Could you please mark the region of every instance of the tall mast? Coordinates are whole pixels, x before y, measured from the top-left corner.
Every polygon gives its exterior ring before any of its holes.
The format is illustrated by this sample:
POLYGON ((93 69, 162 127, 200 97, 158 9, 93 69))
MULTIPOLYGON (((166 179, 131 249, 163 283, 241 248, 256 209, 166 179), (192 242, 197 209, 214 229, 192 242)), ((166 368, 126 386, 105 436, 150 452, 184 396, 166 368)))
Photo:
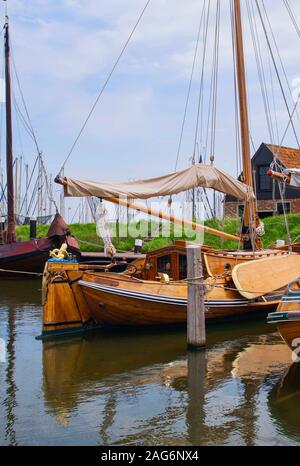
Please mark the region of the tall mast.
MULTIPOLYGON (((234 16, 235 32, 236 54, 236 64, 238 88, 239 98, 242 151, 244 183, 254 188, 253 181, 251 158, 249 121, 248 110, 247 91, 245 65, 243 38, 243 29, 242 25, 240 0, 234 0, 234 16)), ((255 231, 257 214, 256 209, 256 205, 254 200, 246 202, 245 208, 243 233, 246 234, 244 238, 244 246, 246 241, 249 245, 251 243, 251 238, 255 238, 255 231), (247 240, 246 236, 249 236, 250 240, 247 240)), ((252 244, 253 249, 256 244, 252 244)))
POLYGON ((15 221, 14 196, 13 164, 13 147, 12 124, 12 116, 11 93, 10 59, 9 27, 7 18, 4 28, 5 30, 5 76, 6 98, 6 150, 7 172, 7 213, 8 217, 7 236, 7 243, 12 243, 16 242, 15 221))

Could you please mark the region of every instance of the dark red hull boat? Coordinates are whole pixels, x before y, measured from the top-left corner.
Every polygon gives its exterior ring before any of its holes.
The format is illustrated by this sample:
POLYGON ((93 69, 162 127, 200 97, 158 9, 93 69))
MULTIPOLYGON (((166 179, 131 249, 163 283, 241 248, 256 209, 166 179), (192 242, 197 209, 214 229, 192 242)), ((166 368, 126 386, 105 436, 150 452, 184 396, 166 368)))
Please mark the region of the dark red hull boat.
POLYGON ((76 239, 72 236, 68 227, 60 215, 56 214, 46 238, 34 239, 28 241, 11 243, 0 246, 0 279, 21 279, 35 278, 37 273, 42 273, 44 268, 45 263, 49 258, 49 252, 54 249, 60 247, 65 241, 68 245, 68 251, 79 259, 81 254, 79 246, 76 239))

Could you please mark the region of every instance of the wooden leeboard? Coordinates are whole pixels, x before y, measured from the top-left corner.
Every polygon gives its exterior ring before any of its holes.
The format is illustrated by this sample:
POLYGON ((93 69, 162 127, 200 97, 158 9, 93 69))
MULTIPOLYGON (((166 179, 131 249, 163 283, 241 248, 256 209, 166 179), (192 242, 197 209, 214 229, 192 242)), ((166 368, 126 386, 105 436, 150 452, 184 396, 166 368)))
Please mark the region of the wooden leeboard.
POLYGON ((291 255, 276 257, 271 257, 241 264, 233 268, 232 275, 233 281, 240 294, 247 299, 254 299, 279 289, 300 277, 300 254, 291 254, 291 255))

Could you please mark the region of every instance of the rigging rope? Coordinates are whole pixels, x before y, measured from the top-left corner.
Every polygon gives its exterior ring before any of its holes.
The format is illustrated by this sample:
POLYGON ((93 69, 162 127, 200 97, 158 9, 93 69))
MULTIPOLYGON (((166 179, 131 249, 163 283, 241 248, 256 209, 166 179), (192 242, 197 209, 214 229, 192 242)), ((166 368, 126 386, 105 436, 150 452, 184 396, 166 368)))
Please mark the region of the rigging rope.
MULTIPOLYGON (((204 30, 203 51, 202 64, 201 81, 200 79, 199 96, 198 101, 197 114, 195 132, 194 141, 193 154, 193 158, 195 158, 196 146, 197 146, 198 138, 199 127, 200 115, 202 107, 203 97, 204 79, 205 63, 207 47, 207 42, 209 22, 210 14, 211 3, 209 0, 207 13, 206 24, 204 30)), ((202 124, 202 117, 201 119, 201 126, 202 124)))
MULTIPOLYGON (((279 72, 275 59, 266 27, 264 23, 262 13, 260 7, 258 3, 258 0, 255 0, 256 5, 259 15, 259 16, 265 36, 272 60, 280 87, 283 97, 284 101, 290 120, 291 120, 291 114, 290 110, 284 90, 282 81, 279 72)), ((291 124, 297 144, 299 149, 300 149, 299 139, 298 138, 294 124, 291 122, 291 124)))
MULTIPOLYGON (((269 134, 270 140, 274 142, 274 134, 270 108, 267 89, 266 78, 263 65, 263 61, 258 33, 256 22, 254 16, 254 12, 250 10, 249 0, 247 0, 246 3, 249 22, 256 62, 262 97, 267 123, 269 134)), ((252 6, 253 9, 253 3, 252 6)))
MULTIPOLYGON (((274 155, 273 161, 271 165, 272 170, 276 166, 277 170, 282 171, 281 165, 277 162, 279 162, 278 156, 282 147, 292 119, 297 110, 298 105, 300 100, 300 94, 299 94, 292 113, 287 126, 284 133, 279 147, 277 151, 274 155)), ((285 200, 285 187, 284 183, 279 182, 278 185, 282 204, 284 219, 288 238, 289 248, 289 252, 292 252, 292 245, 291 247, 292 242, 287 214, 285 200)))
POLYGON ((79 140, 85 129, 87 124, 91 117, 100 99, 110 80, 122 57, 128 45, 138 26, 141 21, 148 6, 151 0, 147 0, 147 1, 134 26, 129 36, 121 50, 121 51, 102 87, 87 116, 74 142, 71 147, 63 164, 60 170, 60 174, 61 173, 74 150, 79 140))
MULTIPOLYGON (((289 81, 283 62, 279 49, 271 23, 265 7, 264 1, 262 0, 262 4, 264 12, 271 34, 275 47, 279 60, 284 77, 286 82, 287 88, 292 99, 293 99, 293 95, 289 81)), ((298 111, 296 112, 298 121, 300 124, 300 117, 298 111)))
POLYGON ((211 128, 210 155, 215 155, 215 147, 216 131, 217 109, 218 85, 219 58, 220 29, 220 0, 218 0, 217 3, 216 21, 215 28, 214 52, 213 57, 213 62, 212 85, 213 91, 212 102, 212 113, 211 128))
POLYGON ((187 96, 185 105, 183 118, 180 135, 178 147, 176 160, 175 167, 175 171, 177 171, 180 153, 182 142, 185 125, 186 121, 188 105, 190 100, 190 96, 193 78, 194 76, 195 67, 201 32, 203 19, 205 14, 206 2, 206 0, 204 0, 204 2, 201 16, 198 28, 198 30, 194 55, 192 66, 189 83, 187 96))
MULTIPOLYGON (((58 207, 51 191, 47 174, 42 155, 42 152, 39 146, 37 139, 31 120, 21 85, 14 58, 13 48, 11 46, 12 50, 12 58, 13 68, 17 83, 18 90, 20 94, 22 103, 26 114, 27 121, 20 108, 14 95, 14 99, 15 107, 22 123, 25 129, 34 142, 38 155, 38 157, 46 185, 46 190, 49 201, 53 204, 58 213, 58 207)), ((38 176, 41 176, 40 172, 38 176)), ((30 179, 29 186, 31 182, 30 179)))
POLYGON ((295 14, 292 9, 292 8, 289 4, 288 0, 283 0, 284 4, 285 4, 286 8, 294 26, 297 33, 300 38, 300 30, 297 19, 296 18, 295 14))

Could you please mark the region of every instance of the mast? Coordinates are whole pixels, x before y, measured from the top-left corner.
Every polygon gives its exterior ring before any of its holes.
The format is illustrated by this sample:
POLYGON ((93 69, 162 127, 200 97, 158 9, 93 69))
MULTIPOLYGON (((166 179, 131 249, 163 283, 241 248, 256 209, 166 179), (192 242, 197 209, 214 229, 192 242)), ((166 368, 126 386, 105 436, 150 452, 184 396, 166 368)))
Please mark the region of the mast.
MULTIPOLYGON (((236 64, 238 88, 240 112, 240 118, 241 134, 244 183, 252 187, 253 187, 253 180, 251 158, 249 121, 248 110, 247 91, 245 65, 243 38, 243 29, 242 25, 240 0, 234 0, 234 16, 235 32, 236 54, 236 64)), ((257 216, 256 205, 254 199, 246 202, 245 206, 243 230, 242 234, 244 246, 245 249, 255 249, 256 244, 251 244, 252 243, 251 239, 254 238, 253 243, 256 243, 255 232, 257 216)))
POLYGON ((7 224, 7 243, 12 243, 16 242, 15 221, 14 196, 13 164, 13 147, 12 124, 12 116, 11 93, 10 59, 9 27, 8 22, 8 18, 6 18, 6 22, 4 27, 5 31, 5 75, 6 97, 6 151, 7 173, 7 217, 8 215, 7 224))

